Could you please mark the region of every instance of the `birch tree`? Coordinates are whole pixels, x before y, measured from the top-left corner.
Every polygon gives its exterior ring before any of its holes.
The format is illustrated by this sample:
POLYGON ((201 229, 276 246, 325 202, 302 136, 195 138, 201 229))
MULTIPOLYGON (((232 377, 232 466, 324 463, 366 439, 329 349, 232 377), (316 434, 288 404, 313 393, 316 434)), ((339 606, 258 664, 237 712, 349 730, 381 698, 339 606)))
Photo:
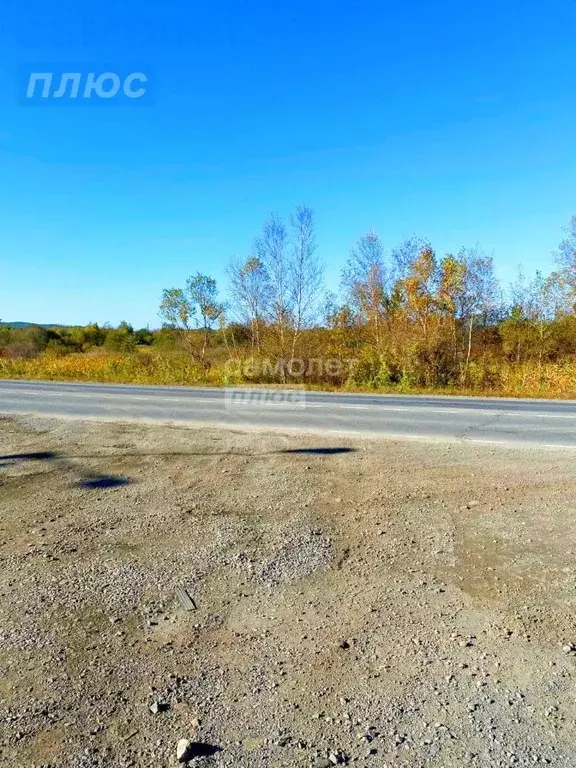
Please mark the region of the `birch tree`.
POLYGON ((292 239, 292 255, 288 279, 289 289, 290 314, 292 321, 292 336, 290 370, 297 351, 297 344, 302 330, 313 322, 317 314, 317 305, 322 287, 323 273, 323 266, 317 255, 317 246, 315 236, 314 215, 312 210, 306 206, 298 206, 290 219, 292 239))
POLYGON ((377 348, 381 349, 387 300, 387 273, 384 258, 384 249, 380 238, 377 233, 372 230, 360 238, 352 248, 342 275, 342 284, 352 306, 355 307, 360 317, 368 326, 373 342, 377 348))
POLYGON ((220 322, 224 313, 224 307, 218 300, 218 293, 216 281, 209 276, 199 273, 188 278, 184 289, 175 288, 167 289, 163 291, 159 313, 166 326, 173 328, 179 332, 192 358, 201 363, 205 368, 209 366, 206 360, 206 355, 210 334, 216 324, 220 322))
POLYGON ((232 310, 240 321, 250 326, 251 345, 257 352, 261 352, 261 335, 263 323, 269 306, 270 292, 270 283, 262 260, 257 256, 250 256, 244 262, 233 258, 227 270, 230 282, 230 294, 232 301, 232 310))

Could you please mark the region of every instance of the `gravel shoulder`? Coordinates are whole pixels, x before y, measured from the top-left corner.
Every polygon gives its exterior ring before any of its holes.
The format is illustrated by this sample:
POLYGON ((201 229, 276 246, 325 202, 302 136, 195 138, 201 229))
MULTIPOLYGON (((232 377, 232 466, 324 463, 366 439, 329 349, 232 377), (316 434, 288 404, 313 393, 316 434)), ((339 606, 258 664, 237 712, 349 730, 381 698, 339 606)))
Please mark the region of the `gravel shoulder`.
POLYGON ((576 544, 576 453, 357 439, 21 417, 0 420, 0 766, 168 768, 188 761, 191 766, 438 766, 576 765, 576 544), (178 764, 177 742, 187 738, 192 744, 178 764))

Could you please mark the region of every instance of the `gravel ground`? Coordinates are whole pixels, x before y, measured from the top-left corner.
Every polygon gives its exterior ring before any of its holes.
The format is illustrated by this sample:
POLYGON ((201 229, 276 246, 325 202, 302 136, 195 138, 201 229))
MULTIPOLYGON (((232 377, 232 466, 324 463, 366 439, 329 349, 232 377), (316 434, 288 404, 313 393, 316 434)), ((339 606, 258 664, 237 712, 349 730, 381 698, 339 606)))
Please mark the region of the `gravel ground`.
POLYGON ((576 676, 575 577, 576 467, 574 454, 460 445, 409 443, 137 425, 23 418, 0 420, 0 766, 14 766, 199 766, 438 766, 576 765, 576 676), (183 605, 177 588, 184 587, 196 607, 183 605))

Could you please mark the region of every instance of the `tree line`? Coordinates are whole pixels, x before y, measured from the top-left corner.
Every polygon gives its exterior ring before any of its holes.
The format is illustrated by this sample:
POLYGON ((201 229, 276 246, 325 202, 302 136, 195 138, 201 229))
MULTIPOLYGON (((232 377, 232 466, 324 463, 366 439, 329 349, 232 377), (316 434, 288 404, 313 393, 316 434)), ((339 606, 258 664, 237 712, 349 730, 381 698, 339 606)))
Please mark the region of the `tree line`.
POLYGON ((314 212, 307 206, 298 206, 289 217, 269 216, 245 257, 230 258, 224 300, 214 277, 200 271, 189 277, 184 286, 163 290, 159 311, 162 328, 134 330, 126 321, 115 328, 95 324, 71 328, 0 328, 0 356, 5 360, 101 353, 120 355, 150 354, 145 362, 149 369, 154 360, 182 357, 189 361, 194 381, 302 383, 412 389, 498 390, 509 376, 521 375, 528 391, 550 386, 551 365, 576 385, 576 216, 568 223, 554 257, 556 267, 547 275, 538 272, 529 280, 520 272, 514 284, 504 289, 495 278, 493 258, 478 246, 461 248, 457 253, 437 254, 430 242, 413 236, 387 251, 378 232, 368 231, 353 245, 342 268, 338 293, 325 291, 324 266, 318 251, 314 212))
POLYGON ((348 362, 332 383, 383 386, 398 384, 426 387, 466 386, 483 387, 492 385, 499 375, 501 364, 530 364, 541 370, 545 362, 574 359, 576 354, 576 215, 569 224, 555 255, 556 269, 546 276, 539 272, 529 281, 520 272, 514 284, 505 291, 495 278, 493 258, 477 246, 461 248, 457 253, 438 255, 428 241, 414 237, 387 251, 378 233, 370 230, 353 245, 341 274, 340 292, 336 295, 324 291, 324 267, 318 255, 313 210, 302 205, 286 220, 274 214, 266 221, 246 258, 232 258, 228 266, 228 302, 221 302, 215 279, 199 273, 189 279, 184 288, 164 290, 160 311, 165 326, 179 333, 190 354, 201 366, 210 367, 209 348, 216 329, 231 355, 272 358, 282 364, 276 368, 279 381, 302 379, 302 359, 335 357, 348 362))

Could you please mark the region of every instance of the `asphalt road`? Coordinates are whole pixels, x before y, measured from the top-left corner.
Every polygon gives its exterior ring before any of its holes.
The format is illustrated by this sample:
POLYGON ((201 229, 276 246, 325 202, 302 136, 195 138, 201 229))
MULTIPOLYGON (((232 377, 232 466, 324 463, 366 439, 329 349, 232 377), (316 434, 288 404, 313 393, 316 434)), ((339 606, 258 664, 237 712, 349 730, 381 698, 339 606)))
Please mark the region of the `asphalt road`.
POLYGON ((576 448, 576 401, 557 401, 388 395, 363 395, 289 391, 161 387, 19 381, 0 381, 0 415, 31 414, 122 421, 146 421, 194 424, 212 424, 230 427, 275 429, 430 440, 446 440, 475 443, 514 444, 572 449, 576 448))

